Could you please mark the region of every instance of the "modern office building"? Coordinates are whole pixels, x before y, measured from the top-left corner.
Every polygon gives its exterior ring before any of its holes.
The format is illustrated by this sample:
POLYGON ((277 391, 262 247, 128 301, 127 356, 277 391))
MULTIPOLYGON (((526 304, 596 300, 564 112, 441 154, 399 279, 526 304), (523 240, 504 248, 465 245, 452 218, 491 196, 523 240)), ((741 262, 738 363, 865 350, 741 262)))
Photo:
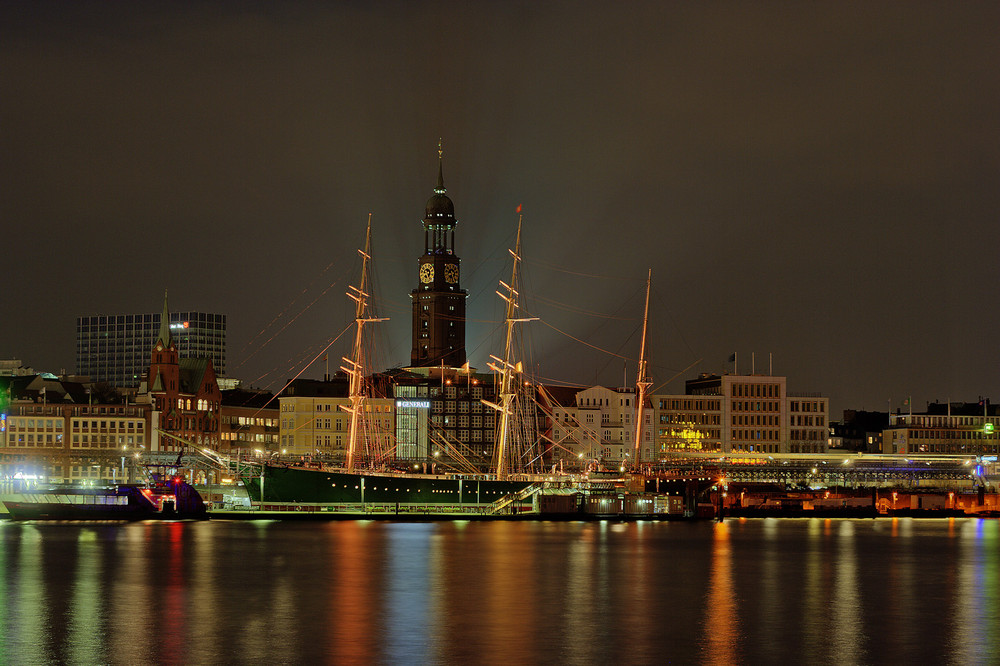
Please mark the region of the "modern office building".
POLYGON ((828 399, 817 393, 793 393, 786 390, 786 377, 757 374, 703 374, 686 382, 686 393, 682 395, 655 395, 653 399, 658 426, 659 450, 663 454, 691 451, 716 451, 724 453, 826 453, 829 432, 828 399))
MULTIPOLYGON (((88 377, 95 382, 105 382, 122 389, 134 389, 138 386, 149 370, 150 352, 156 342, 160 329, 161 313, 81 316, 77 318, 77 348, 76 357, 77 373, 88 377)), ((217 374, 224 375, 226 367, 226 315, 200 312, 172 312, 169 317, 169 330, 181 358, 210 358, 217 374)))
POLYGON ((497 390, 493 375, 479 374, 472 369, 446 368, 413 368, 391 371, 396 410, 396 424, 397 458, 409 461, 440 459, 446 462, 457 462, 452 458, 459 458, 477 468, 486 469, 490 465, 494 452, 497 412, 484 404, 483 400, 497 402, 497 390))

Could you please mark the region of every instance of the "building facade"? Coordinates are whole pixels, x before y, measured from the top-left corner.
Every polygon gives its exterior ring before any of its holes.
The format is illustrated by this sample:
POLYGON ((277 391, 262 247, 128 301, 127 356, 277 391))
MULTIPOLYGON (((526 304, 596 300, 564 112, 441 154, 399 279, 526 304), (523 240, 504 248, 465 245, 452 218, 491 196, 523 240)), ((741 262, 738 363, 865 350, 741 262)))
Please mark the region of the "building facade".
POLYGON ((152 415, 150 405, 130 403, 95 404, 86 384, 48 379, 39 376, 15 389, 6 410, 5 428, 0 433, 0 481, 9 484, 18 479, 81 485, 97 485, 139 481, 138 468, 146 462, 145 456, 150 450, 152 415))
POLYGON ((883 433, 883 453, 907 455, 945 455, 1000 456, 1000 409, 983 399, 976 403, 964 403, 930 404, 924 413, 898 413, 890 415, 889 426, 883 433))
POLYGON ((829 445, 829 411, 828 398, 813 393, 789 394, 786 402, 789 424, 788 453, 827 453, 829 445))
POLYGON ((719 395, 686 395, 653 395, 653 400, 657 429, 658 452, 662 458, 663 454, 694 452, 723 452, 723 397, 719 395))
POLYGON ((223 390, 221 394, 219 453, 239 456, 259 451, 273 453, 280 453, 280 418, 279 403, 270 392, 251 391, 239 389, 223 390))
MULTIPOLYGON (((345 464, 350 434, 350 415, 343 409, 351 405, 350 399, 345 397, 295 395, 279 398, 279 442, 282 455, 312 458, 338 464, 345 464)), ((372 460, 386 462, 395 456, 394 431, 395 427, 394 400, 390 398, 369 398, 364 401, 360 430, 364 449, 358 452, 355 460, 372 460)))
POLYGON ((658 395, 653 397, 658 428, 657 437, 660 454, 700 451, 727 453, 826 453, 829 434, 828 399, 818 394, 788 393, 786 378, 772 375, 703 374, 686 382, 686 393, 682 395, 658 395))
POLYGON ((497 412, 484 404, 484 400, 492 402, 497 401, 495 376, 480 374, 469 368, 410 368, 394 373, 393 387, 397 408, 396 434, 398 459, 419 462, 425 460, 457 465, 466 460, 471 467, 484 470, 489 468, 493 457, 497 423, 497 412))
MULTIPOLYGON (((552 461, 569 464, 594 463, 609 465, 629 464, 634 458, 637 410, 637 394, 635 389, 595 386, 569 392, 564 389, 548 392, 552 396, 550 437, 552 442, 552 461)), ((658 461, 654 407, 650 400, 644 410, 641 434, 642 464, 658 461)))
POLYGON ((36 374, 32 368, 24 366, 20 359, 10 359, 8 360, 0 360, 0 377, 13 377, 32 376, 36 374))
MULTIPOLYGON (((77 318, 77 340, 76 357, 77 373, 88 377, 95 382, 106 382, 121 389, 136 389, 145 377, 149 366, 149 351, 154 345, 160 332, 162 321, 161 314, 128 314, 83 316, 77 318)), ((167 322, 179 354, 185 358, 210 358, 217 373, 224 376, 226 367, 226 315, 200 312, 178 312, 169 316, 167 322)))
POLYGON ((832 422, 830 426, 830 448, 853 451, 872 453, 882 453, 883 434, 889 423, 889 412, 875 412, 862 410, 844 409, 843 418, 840 422, 832 422))

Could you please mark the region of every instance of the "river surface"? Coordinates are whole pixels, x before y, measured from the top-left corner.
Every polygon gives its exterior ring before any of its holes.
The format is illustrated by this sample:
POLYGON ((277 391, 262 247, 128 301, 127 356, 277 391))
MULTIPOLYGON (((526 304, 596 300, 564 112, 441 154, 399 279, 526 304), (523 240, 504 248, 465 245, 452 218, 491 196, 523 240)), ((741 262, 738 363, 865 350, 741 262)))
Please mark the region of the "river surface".
POLYGON ((1000 664, 1000 522, 971 519, 735 519, 720 523, 381 522, 369 521, 320 522, 234 521, 53 524, 0 522, 0 664, 353 664, 782 664, 1000 664))

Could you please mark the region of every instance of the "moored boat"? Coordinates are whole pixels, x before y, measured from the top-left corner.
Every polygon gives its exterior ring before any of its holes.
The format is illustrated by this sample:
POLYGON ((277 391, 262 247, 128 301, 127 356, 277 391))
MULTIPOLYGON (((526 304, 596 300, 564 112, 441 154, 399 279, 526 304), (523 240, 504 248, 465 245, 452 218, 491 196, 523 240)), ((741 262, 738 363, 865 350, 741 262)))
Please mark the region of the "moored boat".
POLYGON ((167 480, 155 483, 148 487, 137 485, 121 485, 107 489, 73 488, 38 491, 22 494, 20 500, 4 500, 4 504, 11 518, 15 520, 135 520, 158 519, 204 519, 208 517, 205 504, 197 491, 179 477, 172 477, 167 480))
POLYGON ((450 474, 434 475, 313 469, 264 464, 262 474, 257 468, 257 474, 247 473, 241 477, 251 501, 255 503, 354 504, 487 505, 507 495, 521 491, 533 482, 531 478, 499 480, 489 475, 468 475, 450 474))

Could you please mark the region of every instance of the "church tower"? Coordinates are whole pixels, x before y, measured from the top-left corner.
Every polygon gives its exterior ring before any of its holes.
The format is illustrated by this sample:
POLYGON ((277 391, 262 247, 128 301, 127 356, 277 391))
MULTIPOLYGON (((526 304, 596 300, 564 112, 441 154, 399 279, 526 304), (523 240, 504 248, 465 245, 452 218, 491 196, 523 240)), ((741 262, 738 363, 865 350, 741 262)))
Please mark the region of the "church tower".
POLYGON ((154 424, 157 430, 150 441, 153 450, 166 451, 178 451, 188 444, 218 449, 220 440, 220 422, 221 394, 210 358, 181 358, 172 334, 166 293, 165 292, 159 332, 151 354, 151 360, 146 383, 148 397, 156 414, 154 424))
POLYGON ((152 353, 150 366, 147 381, 148 391, 165 395, 167 399, 175 398, 179 388, 180 375, 179 368, 179 353, 171 333, 166 291, 165 293, 159 331, 152 353))
POLYGON ((446 193, 443 178, 442 152, 439 145, 439 172, 434 194, 427 202, 423 221, 424 235, 424 252, 418 261, 418 286, 411 293, 413 313, 411 367, 430 367, 441 366, 457 368, 466 363, 465 320, 467 292, 460 287, 460 260, 455 254, 454 247, 456 220, 454 214, 454 205, 446 193))

